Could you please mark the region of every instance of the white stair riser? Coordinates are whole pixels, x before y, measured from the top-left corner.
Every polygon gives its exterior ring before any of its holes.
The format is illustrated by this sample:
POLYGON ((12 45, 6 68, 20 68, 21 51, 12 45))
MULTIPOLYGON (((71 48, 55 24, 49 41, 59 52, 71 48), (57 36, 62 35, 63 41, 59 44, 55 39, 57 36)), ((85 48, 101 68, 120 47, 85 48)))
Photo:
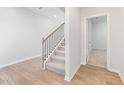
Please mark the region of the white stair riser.
POLYGON ((46 68, 51 71, 65 75, 63 74, 65 74, 64 69, 60 69, 47 65, 46 68))
POLYGON ((50 59, 54 62, 55 61, 56 62, 60 62, 65 63, 65 60, 64 59, 52 58, 50 59))
POLYGON ((61 50, 65 51, 65 47, 58 47, 59 50, 61 50))
POLYGON ((66 53, 59 52, 54 53, 59 56, 63 56, 64 58, 65 54, 66 53))

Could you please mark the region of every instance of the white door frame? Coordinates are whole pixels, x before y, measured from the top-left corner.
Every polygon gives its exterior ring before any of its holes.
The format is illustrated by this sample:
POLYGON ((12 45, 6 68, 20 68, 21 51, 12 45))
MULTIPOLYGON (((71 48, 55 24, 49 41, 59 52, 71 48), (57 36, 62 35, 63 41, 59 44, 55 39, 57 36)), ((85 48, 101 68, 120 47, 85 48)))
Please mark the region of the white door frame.
POLYGON ((104 13, 100 14, 89 16, 84 17, 84 21, 83 19, 84 23, 84 27, 83 36, 83 40, 84 44, 82 45, 84 46, 83 53, 84 53, 83 56, 84 54, 83 59, 84 59, 83 62, 84 60, 83 64, 86 64, 87 58, 87 34, 88 30, 87 32, 88 19, 96 17, 105 16, 107 16, 107 69, 109 69, 110 65, 110 17, 109 13, 104 13))

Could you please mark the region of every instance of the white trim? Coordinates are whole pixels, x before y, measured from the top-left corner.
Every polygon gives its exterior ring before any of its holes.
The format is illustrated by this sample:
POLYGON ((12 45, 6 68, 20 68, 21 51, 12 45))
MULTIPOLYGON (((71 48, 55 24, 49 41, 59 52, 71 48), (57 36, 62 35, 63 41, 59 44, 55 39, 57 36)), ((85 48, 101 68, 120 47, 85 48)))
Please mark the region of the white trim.
POLYGON ((87 20, 90 18, 101 16, 107 16, 107 69, 109 69, 110 65, 110 17, 109 13, 103 13, 101 14, 89 16, 84 17, 83 22, 84 22, 83 26, 84 24, 84 28, 83 31, 84 29, 83 34, 84 39, 83 37, 84 46, 84 50, 83 48, 84 56, 83 57, 84 61, 83 59, 83 64, 86 64, 86 58, 87 54, 86 56, 87 48, 86 50, 87 43, 86 39, 87 41, 86 37, 87 38, 86 34, 87 36, 87 20))
POLYGON ((105 48, 92 48, 91 52, 93 50, 108 50, 105 48))
POLYGON ((107 70, 118 73, 124 85, 124 76, 120 71, 110 68, 107 70))
POLYGON ((70 76, 69 73, 70 75, 70 63, 69 50, 69 32, 70 28, 69 24, 70 26, 69 21, 69 7, 66 7, 65 10, 65 25, 64 29, 65 41, 65 80, 68 81, 70 76))
POLYGON ((87 50, 86 52, 86 40, 87 36, 86 38, 87 33, 86 35, 87 25, 87 18, 84 18, 84 27, 83 36, 84 37, 83 40, 84 45, 83 43, 84 48, 83 51, 84 53, 83 58, 84 60, 83 61, 84 63, 82 64, 86 64, 86 56, 87 58, 86 54, 87 50))
POLYGON ((80 65, 85 65, 82 60, 80 65))
POLYGON ((16 61, 6 64, 0 66, 0 68, 2 68, 12 65, 23 62, 29 60, 39 57, 41 57, 41 55, 38 55, 34 56, 22 59, 16 61))
POLYGON ((69 77, 70 76, 65 75, 65 76, 64 80, 69 81, 71 81, 69 77))
POLYGON ((118 72, 120 73, 118 73, 124 85, 124 75, 123 77, 122 73, 118 72))
POLYGON ((88 19, 96 17, 109 15, 109 13, 98 13, 100 14, 96 14, 89 16, 84 17, 88 19))
POLYGON ((110 68, 110 15, 111 14, 107 13, 107 69, 110 68))
POLYGON ((70 76, 66 76, 65 74, 65 79, 63 80, 70 81, 71 81, 75 75, 76 73, 79 69, 81 65, 79 64, 77 67, 70 76))

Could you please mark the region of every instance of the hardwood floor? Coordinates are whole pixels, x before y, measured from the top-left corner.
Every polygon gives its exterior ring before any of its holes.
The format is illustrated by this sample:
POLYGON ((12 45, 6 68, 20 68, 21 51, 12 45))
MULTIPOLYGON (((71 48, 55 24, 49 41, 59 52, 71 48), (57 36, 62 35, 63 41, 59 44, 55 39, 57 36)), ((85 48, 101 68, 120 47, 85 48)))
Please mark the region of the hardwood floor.
POLYGON ((90 54, 89 61, 88 59, 88 64, 92 65, 106 68, 107 66, 107 51, 103 49, 92 49, 91 53, 90 54))
POLYGON ((107 84, 111 85, 116 84, 122 84, 122 80, 121 82, 119 75, 116 73, 111 72, 106 70, 106 69, 94 66, 89 65, 83 66, 82 66, 76 74, 72 81, 66 81, 64 80, 64 76, 60 74, 46 70, 41 70, 40 67, 40 58, 35 59, 30 60, 20 63, 16 64, 0 69, 0 84, 22 85, 38 85, 42 84, 49 85, 49 84, 54 85, 62 85, 60 84, 68 85, 72 84, 76 85, 89 84, 87 85, 94 84, 98 84, 102 85, 107 84))

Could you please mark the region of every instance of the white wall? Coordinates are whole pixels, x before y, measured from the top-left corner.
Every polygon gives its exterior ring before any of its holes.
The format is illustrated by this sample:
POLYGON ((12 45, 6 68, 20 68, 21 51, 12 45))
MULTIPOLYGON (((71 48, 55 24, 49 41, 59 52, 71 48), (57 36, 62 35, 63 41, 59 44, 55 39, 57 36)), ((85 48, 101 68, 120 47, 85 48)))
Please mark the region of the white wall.
POLYGON ((101 21, 94 23, 92 23, 92 48, 95 49, 107 49, 107 19, 106 22, 101 22, 101 21))
POLYGON ((122 59, 122 61, 118 63, 121 63, 119 64, 120 68, 120 72, 122 76, 123 80, 123 84, 124 82, 124 8, 121 8, 121 23, 122 21, 121 26, 122 26, 121 30, 122 28, 121 33, 121 47, 119 47, 123 50, 121 50, 121 54, 119 55, 122 59))
POLYGON ((65 23, 66 21, 65 28, 65 34, 66 42, 65 40, 66 48, 65 46, 66 50, 66 72, 65 79, 69 80, 73 78, 74 75, 79 68, 81 63, 81 44, 80 40, 81 42, 81 36, 80 38, 81 32, 81 17, 80 8, 66 8, 65 12, 66 14, 65 18, 66 16, 65 23))
POLYGON ((10 64, 16 61, 30 57, 34 56, 41 55, 41 42, 42 36, 43 36, 47 35, 47 33, 57 25, 59 25, 58 24, 44 17, 33 14, 31 11, 26 10, 26 8, 0 8, 0 66, 7 65, 5 64, 10 64), (44 35, 43 34, 44 32, 44 35))
MULTIPOLYGON (((124 17, 123 19, 124 13, 124 9, 122 8, 101 8, 97 7, 99 8, 82 8, 82 56, 85 56, 83 52, 84 50, 83 51, 84 47, 83 39, 84 23, 84 17, 90 16, 97 15, 105 13, 109 13, 110 19, 109 17, 110 21, 110 33, 109 37, 111 38, 109 38, 110 44, 110 62, 108 62, 108 66, 109 64, 108 68, 112 70, 117 70, 115 71, 121 72, 121 73, 124 77, 124 56, 123 58, 124 52, 124 42, 123 44, 124 38, 124 32, 123 34, 124 27, 122 30, 122 28, 124 24, 124 17)), ((82 62, 84 62, 84 59, 82 59, 82 62)))

